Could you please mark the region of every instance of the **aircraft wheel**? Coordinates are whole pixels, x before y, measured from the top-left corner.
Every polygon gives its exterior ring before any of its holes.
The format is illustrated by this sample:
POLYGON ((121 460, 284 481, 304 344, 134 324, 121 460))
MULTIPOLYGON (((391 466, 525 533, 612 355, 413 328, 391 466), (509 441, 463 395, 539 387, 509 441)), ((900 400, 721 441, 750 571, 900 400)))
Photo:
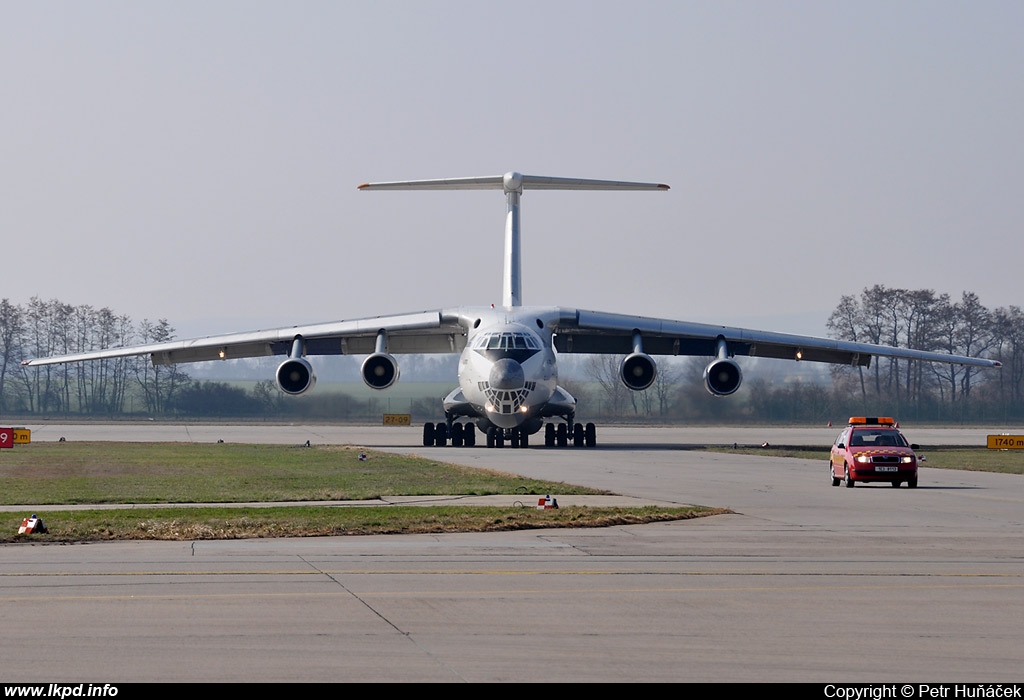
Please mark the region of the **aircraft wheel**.
POLYGON ((425 423, 423 427, 423 446, 433 446, 435 439, 435 427, 433 423, 425 423))
POLYGON ((596 427, 594 423, 591 422, 586 424, 584 434, 585 445, 588 447, 594 447, 596 443, 596 427))
POLYGON ((524 430, 520 430, 519 448, 529 448, 529 433, 524 430))
POLYGON ((462 447, 464 438, 463 426, 461 423, 453 423, 450 435, 452 447, 462 447))
POLYGON ((573 445, 576 447, 580 447, 584 446, 584 428, 583 424, 576 423, 573 428, 573 445))
POLYGON ((555 434, 555 425, 552 423, 546 423, 545 426, 545 447, 551 447, 555 446, 556 437, 555 434))
POLYGON ((442 447, 447 444, 448 432, 446 423, 437 423, 434 430, 435 438, 435 446, 442 447))
POLYGON ((495 428, 492 427, 487 429, 486 434, 486 444, 488 448, 494 448, 496 440, 495 439, 495 428))
POLYGON ((476 439, 475 434, 476 434, 475 425, 472 423, 468 423, 463 426, 463 445, 467 447, 474 447, 476 439))
POLYGON ((567 445, 568 437, 568 431, 566 423, 558 423, 556 430, 556 442, 558 447, 564 447, 567 445))

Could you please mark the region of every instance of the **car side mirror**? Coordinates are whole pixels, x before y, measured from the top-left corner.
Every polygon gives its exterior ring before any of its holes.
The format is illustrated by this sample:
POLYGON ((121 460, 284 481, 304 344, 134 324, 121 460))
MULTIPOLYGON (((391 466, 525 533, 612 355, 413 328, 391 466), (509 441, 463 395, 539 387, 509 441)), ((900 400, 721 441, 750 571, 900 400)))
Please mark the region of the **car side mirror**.
POLYGON ((913 442, 910 446, 911 449, 916 451, 919 450, 920 450, 920 446, 918 444, 914 443, 913 442))
POLYGON ((838 443, 837 448, 840 449, 845 449, 845 447, 846 447, 844 443, 838 443))

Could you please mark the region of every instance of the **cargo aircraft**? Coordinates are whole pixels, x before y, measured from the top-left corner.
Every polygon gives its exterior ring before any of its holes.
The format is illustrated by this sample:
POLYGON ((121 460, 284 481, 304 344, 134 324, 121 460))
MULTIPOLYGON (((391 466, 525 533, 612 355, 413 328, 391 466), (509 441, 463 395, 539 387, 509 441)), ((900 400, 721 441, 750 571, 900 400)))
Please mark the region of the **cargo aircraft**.
POLYGON ((366 356, 361 365, 362 380, 373 389, 388 389, 400 378, 396 355, 412 353, 459 353, 458 386, 443 399, 444 421, 423 425, 423 445, 474 446, 478 429, 484 433, 488 447, 529 447, 530 437, 543 429, 545 446, 592 446, 597 442, 594 423, 576 423, 577 400, 558 384, 557 356, 563 352, 624 355, 619 370, 621 381, 631 390, 645 390, 655 382, 657 367, 653 356, 711 356, 703 375, 708 392, 718 397, 734 394, 743 380, 737 357, 748 356, 867 366, 874 355, 996 368, 1001 363, 986 359, 796 335, 553 306, 523 306, 521 283, 520 200, 527 189, 667 191, 664 184, 537 176, 510 172, 497 176, 366 183, 359 190, 502 189, 506 200, 502 306, 469 306, 232 334, 28 360, 25 365, 34 366, 148 354, 155 365, 277 355, 287 356, 276 370, 276 383, 285 394, 302 395, 315 385, 315 374, 309 356, 338 354, 366 356))

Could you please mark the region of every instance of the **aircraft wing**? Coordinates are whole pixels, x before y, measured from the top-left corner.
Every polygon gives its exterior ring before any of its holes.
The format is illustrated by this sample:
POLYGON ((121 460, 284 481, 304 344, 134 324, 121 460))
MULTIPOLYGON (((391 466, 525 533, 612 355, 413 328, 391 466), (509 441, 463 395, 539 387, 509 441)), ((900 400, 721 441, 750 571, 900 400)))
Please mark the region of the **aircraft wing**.
POLYGON ((39 366, 120 357, 149 355, 157 365, 290 354, 295 337, 302 337, 306 355, 369 354, 375 352, 378 332, 386 331, 386 350, 391 353, 460 353, 466 344, 465 329, 459 325, 457 313, 440 310, 399 315, 385 316, 212 336, 202 338, 136 346, 122 347, 67 355, 25 360, 22 365, 39 366))
POLYGON ((633 332, 640 331, 643 352, 650 355, 676 355, 717 356, 719 340, 725 340, 730 355, 775 358, 869 367, 872 355, 984 367, 1001 367, 1001 362, 988 359, 814 337, 714 325, 563 308, 559 312, 554 345, 560 353, 630 354, 635 351, 633 332))

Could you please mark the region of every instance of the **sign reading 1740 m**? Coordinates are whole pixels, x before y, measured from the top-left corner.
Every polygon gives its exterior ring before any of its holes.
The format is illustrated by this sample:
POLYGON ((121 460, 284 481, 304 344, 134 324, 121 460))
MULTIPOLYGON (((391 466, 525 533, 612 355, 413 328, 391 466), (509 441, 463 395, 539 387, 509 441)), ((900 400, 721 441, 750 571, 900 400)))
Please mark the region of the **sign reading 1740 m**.
POLYGON ((1024 436, 1004 435, 987 435, 987 447, 990 449, 1024 449, 1024 436))

